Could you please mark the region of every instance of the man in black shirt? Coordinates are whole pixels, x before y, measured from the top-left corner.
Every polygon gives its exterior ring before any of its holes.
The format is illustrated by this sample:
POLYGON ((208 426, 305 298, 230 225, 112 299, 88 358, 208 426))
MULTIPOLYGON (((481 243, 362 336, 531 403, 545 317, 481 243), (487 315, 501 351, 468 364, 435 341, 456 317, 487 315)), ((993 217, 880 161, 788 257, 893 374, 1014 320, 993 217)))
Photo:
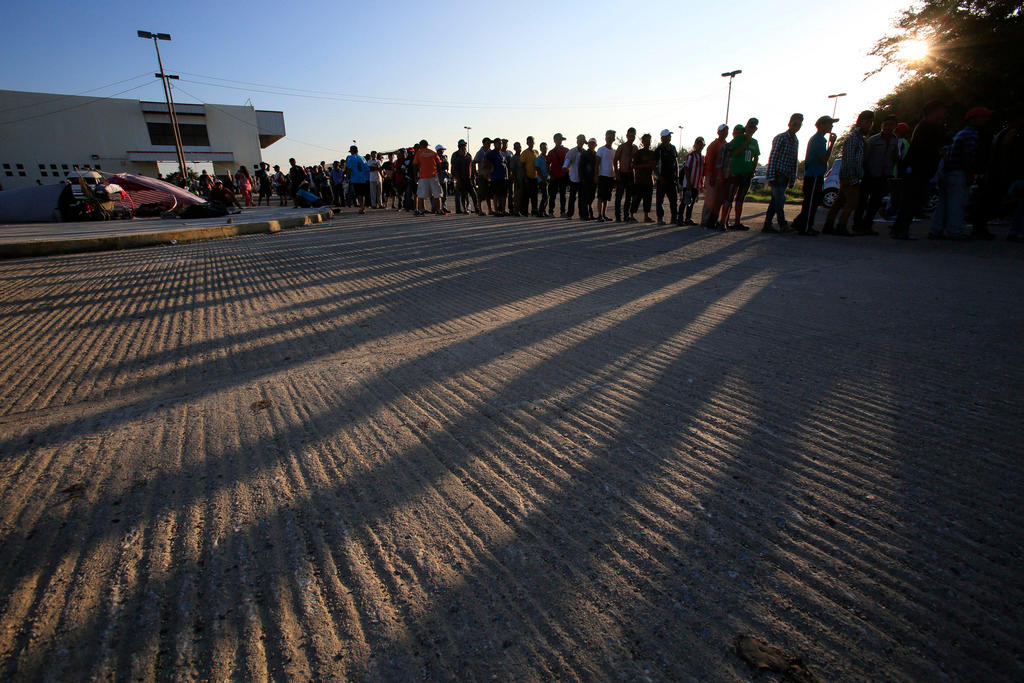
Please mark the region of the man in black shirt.
POLYGON ((457 214, 469 214, 469 201, 471 197, 474 205, 478 205, 476 194, 472 182, 472 169, 473 157, 468 153, 466 141, 459 139, 458 148, 451 158, 451 171, 455 187, 455 210, 457 214))
POLYGON ((909 150, 904 160, 906 183, 905 192, 898 216, 891 229, 890 236, 895 239, 910 240, 909 227, 926 198, 930 181, 935 174, 941 157, 942 148, 946 140, 946 135, 942 125, 948 112, 945 104, 933 100, 925 106, 924 117, 915 129, 912 136, 909 150))
POLYGON ((592 137, 587 142, 588 148, 580 152, 579 161, 580 195, 579 204, 581 220, 593 220, 593 215, 592 203, 594 198, 597 182, 597 157, 596 153, 597 141, 592 137))
POLYGON ((290 190, 290 195, 294 198, 302 182, 306 181, 306 174, 304 170, 296 164, 296 160, 293 158, 289 158, 290 168, 289 172, 290 190))
POLYGON ((655 150, 657 159, 656 172, 657 177, 655 202, 658 225, 665 225, 664 216, 663 200, 667 195, 671 214, 671 223, 677 223, 677 203, 676 180, 678 173, 678 161, 676 148, 670 143, 672 132, 665 128, 661 133, 661 142, 655 150))

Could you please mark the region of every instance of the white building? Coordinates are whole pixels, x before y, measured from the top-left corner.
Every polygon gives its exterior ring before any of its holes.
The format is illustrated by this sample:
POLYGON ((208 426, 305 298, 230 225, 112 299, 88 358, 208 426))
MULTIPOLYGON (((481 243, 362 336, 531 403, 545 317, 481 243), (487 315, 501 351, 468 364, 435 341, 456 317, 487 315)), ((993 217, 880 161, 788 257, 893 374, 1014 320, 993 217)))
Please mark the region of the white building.
MULTIPOLYGON (((155 177, 158 172, 157 162, 167 162, 178 166, 167 103, 134 100, 0 90, 0 184, 6 189, 51 183, 66 176, 76 165, 113 173, 125 171, 155 177)), ((283 112, 256 110, 250 106, 183 104, 174 103, 187 164, 212 163, 215 174, 233 174, 241 164, 252 170, 262 161, 261 150, 285 136, 283 112)))

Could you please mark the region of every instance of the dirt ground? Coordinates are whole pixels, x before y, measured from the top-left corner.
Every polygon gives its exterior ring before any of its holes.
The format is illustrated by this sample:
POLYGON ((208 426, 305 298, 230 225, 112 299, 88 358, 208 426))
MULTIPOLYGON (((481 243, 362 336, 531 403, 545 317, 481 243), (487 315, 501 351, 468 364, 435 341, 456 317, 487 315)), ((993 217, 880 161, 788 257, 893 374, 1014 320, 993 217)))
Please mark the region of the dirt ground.
POLYGON ((0 679, 720 680, 751 679, 756 670, 735 653, 734 638, 749 633, 800 658, 818 680, 1018 680, 1024 677, 1022 367, 1024 252, 1018 245, 781 236, 635 225, 464 217, 430 218, 346 212, 329 225, 207 243, 0 263, 0 679))

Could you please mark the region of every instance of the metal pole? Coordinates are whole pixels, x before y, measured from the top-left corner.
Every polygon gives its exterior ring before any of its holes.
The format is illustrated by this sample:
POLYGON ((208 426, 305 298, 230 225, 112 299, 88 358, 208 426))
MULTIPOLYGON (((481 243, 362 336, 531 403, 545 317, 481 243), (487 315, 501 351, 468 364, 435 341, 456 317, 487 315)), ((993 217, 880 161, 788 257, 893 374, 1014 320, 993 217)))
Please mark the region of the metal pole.
POLYGON ((835 116, 837 109, 838 99, 842 97, 847 95, 847 93, 839 93, 833 94, 828 96, 829 99, 833 99, 834 103, 833 114, 832 118, 834 119, 837 117, 835 116))
POLYGON ((731 90, 733 79, 731 75, 729 79, 727 102, 727 107, 725 117, 725 125, 728 126, 729 114, 731 102, 731 90))
POLYGON ((183 182, 186 178, 186 167, 182 142, 173 103, 173 99, 167 75, 164 70, 158 44, 158 37, 154 35, 153 40, 158 60, 158 64, 160 71, 159 76, 163 82, 172 130, 179 165, 179 169, 183 182))

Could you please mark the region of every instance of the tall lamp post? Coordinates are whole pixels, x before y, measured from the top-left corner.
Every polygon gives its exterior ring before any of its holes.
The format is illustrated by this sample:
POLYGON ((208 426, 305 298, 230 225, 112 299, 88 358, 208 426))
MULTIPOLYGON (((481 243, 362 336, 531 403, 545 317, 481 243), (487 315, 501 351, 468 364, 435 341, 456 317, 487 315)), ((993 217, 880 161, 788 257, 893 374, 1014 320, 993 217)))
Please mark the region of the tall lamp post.
POLYGON ((170 79, 178 79, 177 75, 166 74, 163 67, 158 44, 159 40, 171 40, 170 34, 162 33, 154 33, 138 29, 137 34, 140 38, 153 40, 158 60, 160 72, 154 75, 161 79, 164 88, 176 151, 182 180, 186 179, 186 168, 181 135, 177 119, 170 87, 168 81, 170 79))
POLYGON ((729 113, 731 102, 731 92, 733 80, 735 76, 742 73, 742 70, 732 70, 734 71, 722 73, 721 76, 729 78, 729 83, 726 114, 725 119, 725 124, 728 125, 729 113))
POLYGON ((680 150, 682 147, 682 133, 684 126, 680 125, 677 125, 677 129, 678 128, 680 132, 679 137, 677 141, 677 145, 678 145, 680 150))
POLYGON ((467 148, 468 148, 470 140, 470 135, 469 131, 471 130, 471 126, 463 126, 466 132, 466 134, 467 148))
POLYGON ((833 99, 834 103, 833 114, 832 119, 836 118, 835 116, 837 109, 838 99, 847 95, 847 93, 843 92, 845 93, 841 93, 833 94, 828 96, 829 99, 833 99))

